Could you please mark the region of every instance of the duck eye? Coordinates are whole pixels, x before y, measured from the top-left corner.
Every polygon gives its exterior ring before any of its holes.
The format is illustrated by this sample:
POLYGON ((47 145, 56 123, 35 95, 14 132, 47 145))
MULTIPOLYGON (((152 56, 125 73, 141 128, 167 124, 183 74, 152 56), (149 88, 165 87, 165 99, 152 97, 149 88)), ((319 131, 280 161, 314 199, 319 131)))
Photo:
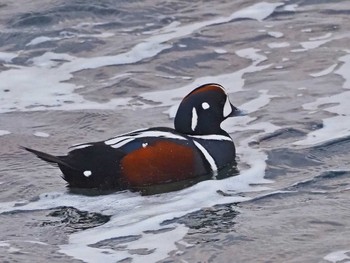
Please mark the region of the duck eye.
POLYGON ((210 108, 210 106, 207 102, 203 102, 202 104, 202 108, 205 110, 210 108))

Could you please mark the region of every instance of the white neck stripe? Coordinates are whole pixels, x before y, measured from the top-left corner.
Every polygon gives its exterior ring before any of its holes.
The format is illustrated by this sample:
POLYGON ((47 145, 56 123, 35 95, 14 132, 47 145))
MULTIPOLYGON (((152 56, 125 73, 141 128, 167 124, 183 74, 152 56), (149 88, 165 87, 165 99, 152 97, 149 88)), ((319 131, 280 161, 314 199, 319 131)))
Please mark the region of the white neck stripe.
POLYGON ((209 153, 201 144, 196 141, 193 141, 195 145, 202 153, 209 164, 212 171, 217 171, 218 169, 214 159, 213 158, 209 153))

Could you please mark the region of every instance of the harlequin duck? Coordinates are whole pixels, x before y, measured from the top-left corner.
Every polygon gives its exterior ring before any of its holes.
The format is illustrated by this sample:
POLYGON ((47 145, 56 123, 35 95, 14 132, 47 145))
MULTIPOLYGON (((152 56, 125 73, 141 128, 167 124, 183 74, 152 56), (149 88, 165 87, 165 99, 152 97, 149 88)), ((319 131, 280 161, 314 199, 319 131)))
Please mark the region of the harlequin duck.
POLYGON ((137 130, 103 141, 80 144, 70 147, 71 151, 66 156, 55 156, 39 151, 25 147, 23 148, 50 163, 57 164, 63 174, 63 178, 67 181, 69 186, 75 188, 119 189, 118 190, 170 183, 193 178, 212 173, 235 161, 235 147, 230 135, 219 126, 226 118, 240 115, 240 111, 230 103, 229 99, 223 87, 219 84, 209 83, 196 88, 185 97, 180 104, 175 117, 175 129, 160 127, 137 130))

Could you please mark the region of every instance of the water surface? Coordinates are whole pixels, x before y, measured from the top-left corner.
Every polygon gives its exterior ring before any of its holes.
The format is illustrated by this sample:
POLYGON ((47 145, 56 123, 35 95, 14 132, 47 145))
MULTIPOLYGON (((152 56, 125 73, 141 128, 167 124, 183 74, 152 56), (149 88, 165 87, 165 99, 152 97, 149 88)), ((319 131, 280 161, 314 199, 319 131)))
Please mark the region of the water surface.
POLYGON ((350 90, 350 1, 192 1, 68 1, 4 1, 0 6, 0 257, 3 262, 271 262, 345 262, 350 260, 349 196, 350 90), (127 191, 102 195, 85 195, 69 191, 56 168, 50 166, 18 148, 21 144, 55 154, 65 153, 71 144, 105 139, 135 129, 153 126, 172 126, 177 106, 182 97, 194 88, 207 82, 217 82, 225 86, 234 105, 247 112, 246 116, 227 120, 223 125, 229 132, 237 145, 239 174, 222 180, 207 180, 181 190, 147 196, 127 191))

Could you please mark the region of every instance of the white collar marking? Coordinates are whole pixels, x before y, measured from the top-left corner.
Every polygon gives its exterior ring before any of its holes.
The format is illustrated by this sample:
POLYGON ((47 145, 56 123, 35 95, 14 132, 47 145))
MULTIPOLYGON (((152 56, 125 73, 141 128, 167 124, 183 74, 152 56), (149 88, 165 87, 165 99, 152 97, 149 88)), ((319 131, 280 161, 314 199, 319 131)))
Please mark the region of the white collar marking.
POLYGON ((214 159, 213 158, 205 148, 199 143, 195 141, 193 141, 196 146, 202 153, 209 164, 211 168, 212 171, 217 171, 218 169, 214 159))

